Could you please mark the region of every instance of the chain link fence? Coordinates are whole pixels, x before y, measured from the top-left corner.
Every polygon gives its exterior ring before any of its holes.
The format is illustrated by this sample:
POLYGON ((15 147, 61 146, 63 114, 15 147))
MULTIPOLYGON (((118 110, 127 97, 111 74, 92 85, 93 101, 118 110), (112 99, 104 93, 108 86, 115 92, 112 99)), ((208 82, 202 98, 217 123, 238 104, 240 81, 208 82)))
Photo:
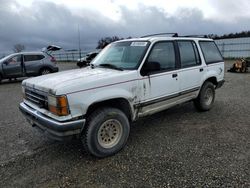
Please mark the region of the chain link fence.
POLYGON ((76 51, 63 51, 61 50, 57 52, 54 52, 50 55, 53 55, 59 63, 60 62, 73 62, 78 60, 78 59, 83 57, 86 56, 87 52, 88 53, 92 51, 80 51, 82 52, 76 51))
POLYGON ((218 40, 215 41, 217 45, 220 50, 223 57, 226 58, 249 58, 250 56, 250 37, 247 37, 245 38, 224 39, 218 40))
MULTIPOLYGON (((78 60, 80 58, 85 56, 90 52, 96 51, 96 50, 80 51, 82 52, 76 51, 69 51, 59 50, 61 51, 56 51, 51 54, 51 55, 55 57, 58 62, 74 62, 78 60)), ((12 53, 14 52, 0 52, 0 59, 12 53)))

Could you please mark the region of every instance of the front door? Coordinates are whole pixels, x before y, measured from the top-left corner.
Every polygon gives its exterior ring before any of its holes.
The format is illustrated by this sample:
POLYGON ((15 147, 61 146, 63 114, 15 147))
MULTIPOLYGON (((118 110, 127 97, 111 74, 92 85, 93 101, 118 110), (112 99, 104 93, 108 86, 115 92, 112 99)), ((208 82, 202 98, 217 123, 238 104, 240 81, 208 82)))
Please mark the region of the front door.
MULTIPOLYGON (((179 90, 179 83, 176 59, 175 47, 174 42, 170 41, 166 41, 160 42, 154 44, 146 61, 142 68, 142 70, 146 68, 146 64, 156 64, 152 67, 159 67, 158 70, 154 70, 147 73, 147 75, 142 77, 139 81, 139 87, 141 87, 141 96, 142 98, 140 104, 140 109, 139 116, 150 115, 148 114, 154 113, 163 109, 167 106, 174 102, 172 99, 178 96, 179 90)), ((151 67, 153 66, 149 66, 147 67, 151 67)))
POLYGON ((3 65, 3 70, 5 77, 12 78, 14 78, 23 76, 22 59, 22 55, 17 55, 13 56, 9 59, 4 62, 3 65))

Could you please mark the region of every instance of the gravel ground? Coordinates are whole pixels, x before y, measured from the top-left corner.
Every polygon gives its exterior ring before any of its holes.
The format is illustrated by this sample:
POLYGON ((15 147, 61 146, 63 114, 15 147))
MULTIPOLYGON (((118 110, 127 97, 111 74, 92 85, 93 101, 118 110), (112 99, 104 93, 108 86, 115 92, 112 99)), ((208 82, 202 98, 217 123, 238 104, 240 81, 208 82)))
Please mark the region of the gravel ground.
MULTIPOLYGON (((250 187, 250 72, 244 74, 226 73, 225 77, 226 81, 224 86, 216 92, 216 101, 212 110, 204 113, 197 112, 191 103, 186 103, 138 121, 133 124, 128 142, 125 148, 115 156, 103 159, 96 159, 85 154, 79 142, 75 141, 63 143, 50 140, 29 126, 18 110, 18 104, 22 100, 21 87, 21 80, 14 82, 5 82, 0 85, 0 105, 1 109, 0 118, 0 187, 118 187, 250 187)), ((61 70, 76 68, 75 64, 59 64, 61 70)), ((227 62, 226 69, 233 63, 227 62)))

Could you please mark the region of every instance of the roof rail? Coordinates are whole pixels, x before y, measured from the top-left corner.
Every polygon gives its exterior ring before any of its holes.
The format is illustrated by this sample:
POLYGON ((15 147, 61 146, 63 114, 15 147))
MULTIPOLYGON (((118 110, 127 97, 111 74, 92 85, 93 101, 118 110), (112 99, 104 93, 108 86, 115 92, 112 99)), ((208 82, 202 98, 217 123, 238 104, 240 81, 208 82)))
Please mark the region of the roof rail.
POLYGON ((178 36, 181 37, 190 37, 197 38, 195 37, 200 38, 211 38, 207 35, 186 35, 184 36, 178 36))
POLYGON ((173 35, 170 37, 178 37, 178 33, 157 33, 159 34, 154 34, 142 36, 139 38, 144 38, 153 36, 166 35, 173 35))

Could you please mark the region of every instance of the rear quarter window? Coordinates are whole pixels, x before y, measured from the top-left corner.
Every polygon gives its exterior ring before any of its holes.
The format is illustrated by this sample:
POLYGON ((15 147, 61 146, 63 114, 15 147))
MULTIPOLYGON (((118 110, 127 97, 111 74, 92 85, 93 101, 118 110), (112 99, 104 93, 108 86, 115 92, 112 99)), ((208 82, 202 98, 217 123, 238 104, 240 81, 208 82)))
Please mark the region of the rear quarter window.
POLYGON ((223 61, 223 58, 217 46, 216 45, 213 41, 200 41, 199 43, 204 57, 207 65, 208 64, 209 64, 221 62, 223 61))

